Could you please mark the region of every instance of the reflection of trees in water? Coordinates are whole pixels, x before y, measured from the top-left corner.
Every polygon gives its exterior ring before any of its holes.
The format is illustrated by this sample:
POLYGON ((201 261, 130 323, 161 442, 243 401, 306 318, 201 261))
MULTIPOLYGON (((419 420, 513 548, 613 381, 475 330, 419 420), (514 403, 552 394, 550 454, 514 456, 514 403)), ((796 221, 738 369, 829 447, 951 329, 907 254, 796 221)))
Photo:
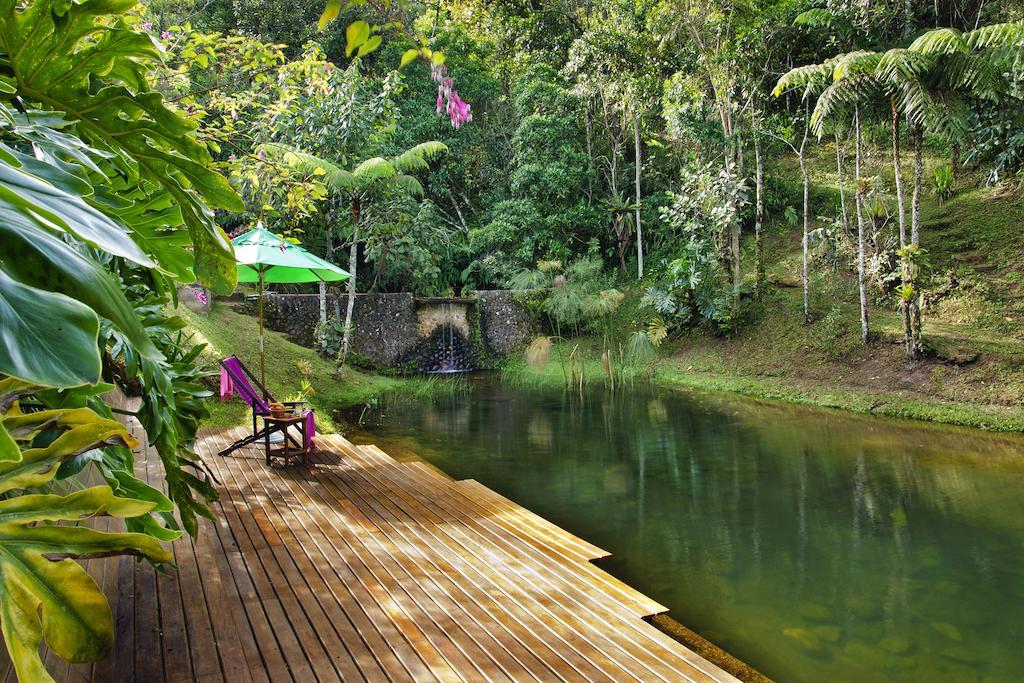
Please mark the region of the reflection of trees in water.
POLYGON ((584 398, 557 392, 515 392, 496 384, 468 396, 447 397, 416 413, 416 430, 445 435, 450 461, 466 469, 452 474, 476 478, 615 554, 610 563, 622 578, 677 609, 686 624, 729 633, 747 621, 765 657, 804 657, 797 644, 782 631, 801 626, 800 608, 827 613, 828 627, 841 629, 841 641, 831 650, 838 661, 846 644, 856 642, 876 653, 879 639, 888 634, 911 633, 920 652, 940 647, 932 622, 953 624, 975 648, 980 637, 1000 644, 1000 630, 1022 625, 1000 609, 1010 579, 1021 581, 1018 567, 1006 568, 1006 549, 1024 540, 1021 488, 1024 472, 1020 452, 983 443, 984 458, 962 450, 969 444, 958 431, 920 430, 879 420, 849 419, 829 413, 797 413, 696 397, 662 394, 589 392, 584 398), (990 604, 992 612, 975 627, 962 626, 990 604))

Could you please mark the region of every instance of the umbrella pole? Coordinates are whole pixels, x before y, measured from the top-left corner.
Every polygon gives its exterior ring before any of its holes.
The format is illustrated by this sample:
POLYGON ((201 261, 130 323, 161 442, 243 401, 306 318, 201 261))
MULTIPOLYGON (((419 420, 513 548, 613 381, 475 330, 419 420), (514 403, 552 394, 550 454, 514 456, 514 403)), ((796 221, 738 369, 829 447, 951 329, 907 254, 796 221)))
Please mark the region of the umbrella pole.
MULTIPOLYGON (((259 344, 260 362, 261 384, 266 388, 265 369, 264 334, 264 317, 263 304, 264 292, 263 271, 261 267, 259 271, 258 288, 258 305, 259 327, 259 344)), ((264 396, 265 400, 268 397, 264 396)))

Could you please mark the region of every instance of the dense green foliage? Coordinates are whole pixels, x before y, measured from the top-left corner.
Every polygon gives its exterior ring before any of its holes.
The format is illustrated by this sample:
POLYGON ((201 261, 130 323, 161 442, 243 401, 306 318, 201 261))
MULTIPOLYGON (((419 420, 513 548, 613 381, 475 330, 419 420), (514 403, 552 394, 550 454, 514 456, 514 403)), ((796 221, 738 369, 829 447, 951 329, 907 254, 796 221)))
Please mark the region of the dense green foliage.
MULTIPOLYGON (((228 235, 261 223, 333 261, 347 261, 351 289, 442 295, 489 287, 516 287, 549 330, 531 346, 535 359, 564 350, 562 381, 581 380, 591 362, 615 386, 665 342, 709 331, 718 344, 774 327, 767 309, 781 298, 774 286, 799 273, 806 344, 835 363, 898 323, 909 361, 929 350, 921 329, 924 315, 965 310, 983 286, 950 257, 944 239, 966 250, 1011 250, 980 203, 959 202, 980 181, 1011 195, 1024 167, 1024 11, 1011 0, 667 0, 594 4, 461 0, 431 5, 332 0, 298 5, 272 0, 154 0, 140 7, 130 0, 0 1, 0 492, 6 520, 0 529, 0 622, 19 677, 45 679, 39 645, 75 661, 102 657, 113 637, 109 609, 74 557, 133 552, 159 564, 170 559, 158 542, 195 532, 216 493, 191 445, 207 412, 203 346, 187 338, 187 322, 171 312, 176 284, 199 282, 217 295, 234 290, 236 276, 228 235), (134 442, 112 417, 116 409, 140 420, 166 474, 166 494, 134 477, 134 442), (69 523, 95 513, 122 517, 125 533, 100 534, 69 523), (77 491, 87 468, 106 484, 77 491), (582 359, 588 344, 563 339, 593 335, 596 358, 582 359), (116 387, 137 403, 107 393, 116 387)), ((346 353, 353 296, 343 324, 340 310, 323 326, 325 349, 346 353)))

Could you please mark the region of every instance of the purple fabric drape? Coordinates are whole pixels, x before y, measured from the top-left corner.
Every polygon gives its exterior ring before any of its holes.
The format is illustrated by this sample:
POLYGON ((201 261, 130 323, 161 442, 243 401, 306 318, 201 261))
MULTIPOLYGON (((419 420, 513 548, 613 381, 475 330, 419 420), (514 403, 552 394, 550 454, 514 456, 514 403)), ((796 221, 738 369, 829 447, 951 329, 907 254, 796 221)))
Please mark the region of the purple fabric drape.
POLYGON ((221 382, 222 400, 225 396, 225 375, 227 386, 227 395, 230 396, 233 389, 237 389, 239 394, 244 401, 259 412, 265 413, 269 412, 269 406, 257 391, 253 388, 241 366, 239 359, 235 355, 221 361, 222 375, 221 382))

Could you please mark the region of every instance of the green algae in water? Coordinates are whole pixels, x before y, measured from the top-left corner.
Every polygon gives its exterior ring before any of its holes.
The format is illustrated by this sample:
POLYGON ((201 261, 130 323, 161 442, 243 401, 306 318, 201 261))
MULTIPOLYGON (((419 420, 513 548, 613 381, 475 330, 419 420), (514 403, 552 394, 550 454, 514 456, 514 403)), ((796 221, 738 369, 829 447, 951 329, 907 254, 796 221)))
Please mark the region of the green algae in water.
POLYGON ((1019 680, 1020 639, 1024 627, 1024 438, 852 415, 704 394, 691 395, 638 388, 615 395, 593 389, 582 400, 561 392, 512 388, 487 379, 469 382, 468 392, 416 402, 385 402, 367 420, 368 436, 383 447, 414 451, 456 478, 473 478, 614 554, 598 564, 670 608, 673 617, 769 676, 781 681, 1019 680))

